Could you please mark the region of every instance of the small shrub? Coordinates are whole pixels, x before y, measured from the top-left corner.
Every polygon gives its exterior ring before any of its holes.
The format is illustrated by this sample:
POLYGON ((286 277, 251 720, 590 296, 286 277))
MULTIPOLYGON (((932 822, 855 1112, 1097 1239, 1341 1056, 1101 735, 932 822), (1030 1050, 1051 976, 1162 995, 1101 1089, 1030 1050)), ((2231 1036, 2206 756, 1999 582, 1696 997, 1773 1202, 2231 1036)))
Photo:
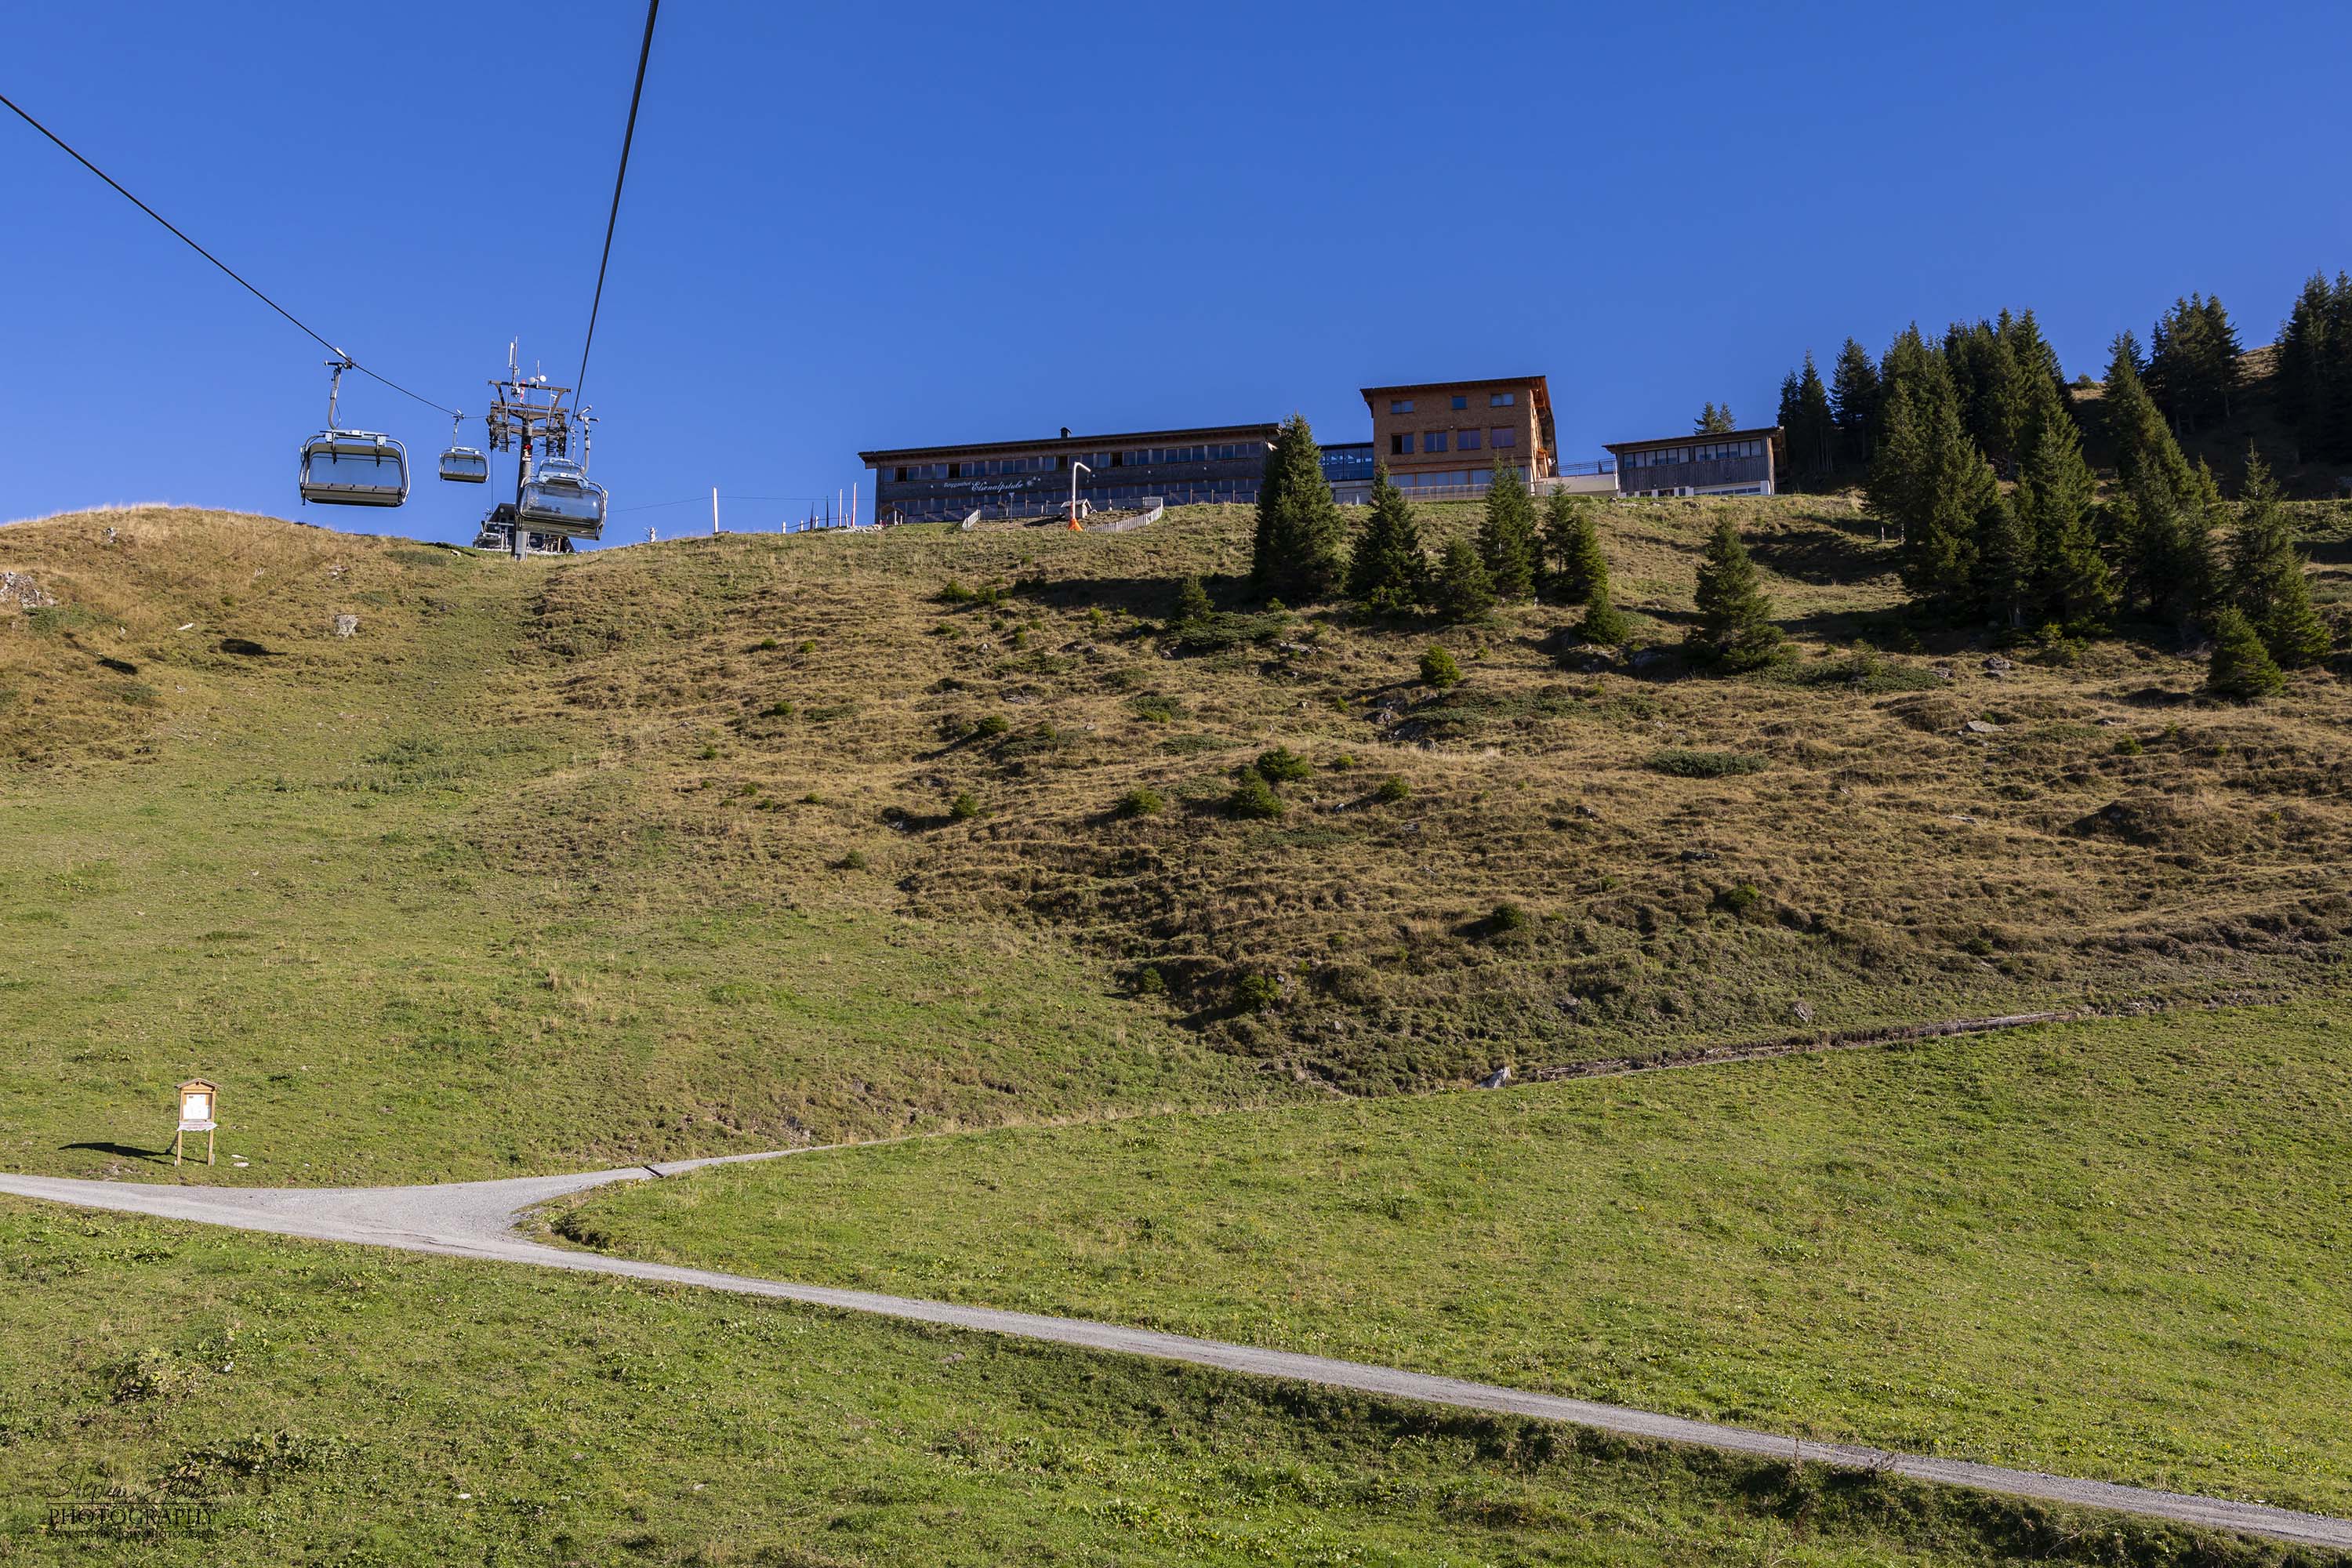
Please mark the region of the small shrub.
POLYGON ((1286 748, 1277 746, 1260 754, 1253 764, 1255 771, 1269 784, 1294 782, 1309 778, 1314 771, 1310 763, 1286 748))
POLYGON ((974 596, 971 591, 951 577, 935 595, 940 603, 951 605, 968 604, 974 596))
POLYGON ((992 738, 1002 736, 1009 732, 1011 726, 1009 721, 1002 716, 992 714, 982 718, 972 727, 975 735, 984 738, 992 738))
POLYGON ((717 746, 712 743, 706 743, 698 753, 699 758, 706 761, 716 760, 719 753, 717 746))
POLYGON ((1286 807, 1266 779, 1255 767, 1242 773, 1239 781, 1226 803, 1230 815, 1245 819, 1276 819, 1284 814, 1286 807))
POLYGON ((1139 995, 1164 995, 1169 990, 1164 977, 1157 965, 1146 963, 1138 970, 1134 977, 1134 988, 1139 995))
POLYGON ((1530 928, 1534 919, 1524 907, 1514 901, 1507 900, 1497 904, 1490 913, 1486 923, 1490 934, 1500 935, 1523 931, 1530 928))
POLYGON ((2115 743, 2113 749, 2115 754, 2127 756, 2141 755, 2145 748, 2137 737, 2127 735, 2117 740, 2115 743))
POLYGON ((816 643, 812 639, 804 639, 797 645, 797 652, 803 655, 813 654, 816 648, 816 643))
POLYGON ((950 803, 949 814, 951 820, 960 822, 971 820, 982 814, 982 804, 970 791, 957 793, 950 803))
POLYGON ((1653 755, 1646 763, 1653 771, 1685 778, 1711 778, 1753 773, 1766 769, 1767 759, 1745 753, 1669 747, 1653 755))
POLYGON ((1127 792, 1118 803, 1117 811, 1119 816, 1131 818, 1157 815, 1164 809, 1165 800, 1156 792, 1147 786, 1139 786, 1127 792))
POLYGON ((866 856, 860 850, 853 849, 844 856, 838 864, 842 869, 853 871, 863 871, 868 869, 869 862, 866 856))
POLYGON ((1342 773, 1351 771, 1359 765, 1358 761, 1352 754, 1343 752, 1332 759, 1327 765, 1329 770, 1336 773, 1342 773))
POLYGON ((1410 785, 1399 776, 1391 775, 1384 778, 1374 792, 1374 798, 1381 802, 1390 804, 1400 803, 1409 798, 1412 793, 1410 785))
POLYGON ((771 704, 763 712, 764 717, 782 719, 792 717, 795 711, 794 705, 787 700, 779 700, 771 704))
POLYGON ((757 646, 760 651, 776 651, 781 646, 777 638, 772 636, 763 638, 757 646))
POLYGON ((825 804, 823 796, 813 791, 804 794, 801 798, 801 804, 810 805, 821 805, 825 804))
POLYGON ((1248 1013, 1262 1013, 1278 1005, 1282 996, 1280 984, 1272 976, 1260 973, 1244 975, 1235 986, 1234 999, 1237 1009, 1248 1013))
POLYGON ((1615 647, 1624 643, 1632 635, 1633 626, 1629 618, 1613 605, 1605 589, 1595 592, 1586 605, 1580 635, 1585 644, 1615 647))
POLYGON ((1458 684, 1463 678, 1460 667, 1451 653, 1442 647, 1433 645, 1421 657, 1419 669, 1421 680, 1433 689, 1444 689, 1458 684))
POLYGON ((1717 894, 1716 903, 1724 910, 1735 916, 1745 917, 1759 907, 1762 901, 1762 894, 1752 883, 1741 882, 1717 894))
POLYGON ((1129 707, 1137 717, 1150 722, 1171 722, 1184 716, 1183 706, 1174 699, 1160 694, 1143 694, 1130 699, 1129 707))

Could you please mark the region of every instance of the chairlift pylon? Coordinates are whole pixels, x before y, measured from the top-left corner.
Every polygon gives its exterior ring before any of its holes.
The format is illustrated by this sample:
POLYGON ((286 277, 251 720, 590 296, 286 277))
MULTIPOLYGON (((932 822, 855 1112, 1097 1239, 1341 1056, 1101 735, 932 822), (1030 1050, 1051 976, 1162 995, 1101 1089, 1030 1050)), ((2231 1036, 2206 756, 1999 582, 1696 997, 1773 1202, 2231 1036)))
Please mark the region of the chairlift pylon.
POLYGON ((327 427, 308 439, 301 448, 297 484, 303 502, 396 508, 408 498, 409 478, 405 449, 398 440, 380 433, 343 429, 339 425, 338 407, 341 374, 354 364, 347 355, 327 362, 332 372, 327 427))

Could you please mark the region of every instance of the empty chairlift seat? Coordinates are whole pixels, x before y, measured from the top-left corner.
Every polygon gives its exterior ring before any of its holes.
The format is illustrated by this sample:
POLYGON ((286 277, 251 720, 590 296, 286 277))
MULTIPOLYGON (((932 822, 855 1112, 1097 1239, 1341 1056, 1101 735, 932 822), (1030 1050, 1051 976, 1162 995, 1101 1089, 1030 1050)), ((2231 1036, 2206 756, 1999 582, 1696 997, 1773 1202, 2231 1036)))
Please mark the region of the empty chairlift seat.
POLYGON ((488 479, 488 465, 486 454, 478 449, 461 446, 453 446, 441 453, 438 462, 438 476, 443 481, 467 483, 483 483, 488 479))
POLYGON ((607 496, 604 487, 587 479, 578 462, 568 458, 551 458, 542 461, 523 484, 518 510, 519 520, 528 530, 593 541, 599 540, 606 511, 607 496))
POLYGON ((302 501, 360 506, 397 507, 405 501, 410 485, 405 449, 397 439, 377 433, 329 429, 310 437, 301 449, 299 486, 302 501))

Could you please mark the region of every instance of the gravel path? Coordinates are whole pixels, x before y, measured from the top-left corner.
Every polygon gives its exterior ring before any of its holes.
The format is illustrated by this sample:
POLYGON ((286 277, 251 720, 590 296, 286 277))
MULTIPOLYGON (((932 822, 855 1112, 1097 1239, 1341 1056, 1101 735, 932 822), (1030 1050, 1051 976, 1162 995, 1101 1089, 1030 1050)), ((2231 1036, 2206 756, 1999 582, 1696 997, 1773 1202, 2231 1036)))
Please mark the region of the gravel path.
POLYGON ((1910 1479, 2352 1551, 2352 1521, 2270 1507, 1858 1447, 1803 1441, 1727 1426, 1385 1367, 1076 1320, 770 1280, 560 1248, 530 1241, 513 1229, 518 1211, 556 1197, 614 1182, 665 1176, 706 1165, 778 1157, 796 1151, 698 1160, 583 1173, 407 1187, 320 1189, 232 1189, 94 1181, 0 1173, 0 1194, 308 1238, 606 1274, 736 1292, 1119 1353, 1152 1357, 1459 1407, 1504 1412, 1743 1454, 1883 1470, 1910 1479))

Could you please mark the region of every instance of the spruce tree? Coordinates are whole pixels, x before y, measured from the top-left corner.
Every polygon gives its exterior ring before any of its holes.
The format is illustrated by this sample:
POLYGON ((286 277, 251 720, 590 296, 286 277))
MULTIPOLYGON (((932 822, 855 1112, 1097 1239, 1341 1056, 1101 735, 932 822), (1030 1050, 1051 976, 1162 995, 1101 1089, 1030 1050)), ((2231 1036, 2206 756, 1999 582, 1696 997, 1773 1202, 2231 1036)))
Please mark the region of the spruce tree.
POLYGON ((1899 449, 1892 439, 1881 458, 1916 464, 1912 473, 1898 479, 1897 493, 1907 510, 1902 517, 1901 574, 1914 598, 1958 611, 1976 598, 1979 524, 1991 514, 1999 489, 1988 464, 1963 430, 1955 398, 1935 398, 1924 419, 1916 421, 1916 438, 1899 449))
POLYGON ((1793 478, 1817 482, 1827 475, 1834 464, 1837 432, 1828 393, 1809 350, 1804 356, 1801 372, 1792 372, 1783 380, 1779 421, 1786 434, 1789 472, 1793 478))
POLYGON ((1878 369, 1859 342, 1848 336, 1838 356, 1832 384, 1832 410, 1839 438, 1841 466, 1850 468, 1865 468, 1876 449, 1883 403, 1878 369))
POLYGON ((1454 622, 1471 621, 1486 616, 1496 603, 1493 586, 1476 549, 1467 539, 1457 536, 1448 542, 1443 552, 1432 595, 1434 608, 1444 617, 1454 622))
POLYGON ((2105 626, 2115 612, 2116 595, 2111 574, 2099 550, 2095 526, 2095 479, 2083 457, 2079 435, 2070 418, 2043 431, 2017 486, 2013 502, 2037 542, 2039 552, 2032 598, 2042 610, 2074 630, 2087 631, 2105 626))
POLYGON ((1485 502, 1485 514, 1478 532, 1477 548, 1496 596, 1504 600, 1525 599, 1534 595, 1539 562, 1534 507, 1523 475, 1516 468, 1499 467, 1495 470, 1485 502))
POLYGON ((1203 620, 1213 613, 1213 606, 1199 576, 1188 574, 1180 583, 1171 616, 1172 624, 1180 625, 1203 620))
POLYGON ((1720 514, 1698 573, 1696 602, 1698 620, 1685 639, 1695 655, 1726 670, 1751 669, 1769 661, 1781 644, 1781 632, 1772 620, 1772 605, 1759 585, 1758 574, 1728 510, 1720 514))
POLYGON ((1591 507, 1563 491, 1554 491, 1547 500, 1544 526, 1544 542, 1552 574, 1549 591, 1561 602, 1575 604, 1587 603, 1596 587, 1605 591, 1609 576, 1591 507))
POLYGON ((2144 485, 2157 487, 2175 507, 2189 503, 2194 489, 2194 477, 2160 411, 2147 393, 2139 370, 2139 351, 2134 336, 2126 331, 2116 338, 2101 400, 2104 425, 2124 489, 2136 492, 2144 485))
POLYGON ((1706 404, 1701 416, 1695 421, 1695 433, 1704 435, 1728 433, 1738 427, 1727 403, 1719 406, 1710 401, 1706 404))
POLYGON ((1373 614, 1402 614, 1416 608, 1424 595, 1429 567, 1415 518, 1402 492, 1392 485, 1384 465, 1375 468, 1369 520, 1352 552, 1346 581, 1347 595, 1373 614))
POLYGON ((2032 520, 1995 487, 1985 495, 1975 530, 1979 599, 1990 622, 2013 629, 2021 629, 2040 618, 2034 595, 2041 555, 2032 520))
POLYGON ((2277 693, 2284 685, 2284 676, 2245 615, 2233 605, 2221 609, 2215 621, 2215 647, 2210 661, 2207 686, 2214 694, 2238 701, 2251 701, 2277 693))
POLYGON ((2303 668, 2323 659, 2332 648, 2332 637, 2314 608, 2303 557, 2294 545, 2291 526, 2267 467, 2250 447, 2241 520, 2231 549, 2230 598, 2246 617, 2276 663, 2286 668, 2303 668))
POLYGON ((1340 581, 1346 525, 1322 469, 1320 455, 1307 419, 1296 413, 1285 420, 1267 458, 1258 501, 1251 577, 1257 591, 1303 604, 1328 595, 1340 581))
POLYGON ((1580 634, 1585 643, 1599 646, 1620 646, 1632 635, 1632 625, 1628 618, 1614 607, 1607 584, 1604 580, 1595 584, 1585 602, 1580 634))

